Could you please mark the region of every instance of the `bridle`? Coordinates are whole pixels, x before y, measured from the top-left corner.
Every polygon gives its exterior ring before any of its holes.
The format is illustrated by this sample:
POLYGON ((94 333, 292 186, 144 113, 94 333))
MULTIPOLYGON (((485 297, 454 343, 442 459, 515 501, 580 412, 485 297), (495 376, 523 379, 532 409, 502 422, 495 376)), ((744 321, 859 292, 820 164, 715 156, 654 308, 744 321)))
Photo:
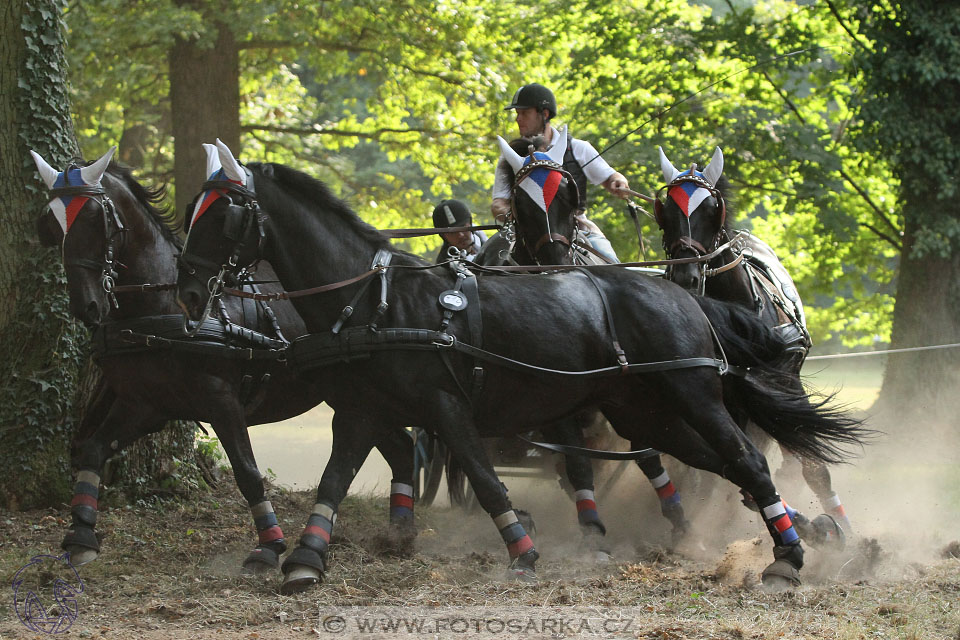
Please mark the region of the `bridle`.
MULTIPOLYGON (((673 259, 679 251, 692 251, 698 258, 716 251, 724 240, 729 241, 724 225, 726 214, 726 202, 721 192, 707 180, 696 174, 693 166, 690 172, 676 177, 657 191, 654 203, 655 220, 662 231, 666 231, 664 216, 665 201, 670 188, 686 183, 693 183, 698 187, 706 189, 717 202, 716 209, 719 213, 719 226, 707 247, 692 237, 689 217, 685 216, 688 234, 682 234, 669 243, 664 236, 663 246, 667 259, 673 259)), ((739 264, 739 259, 733 264, 710 270, 706 261, 698 262, 699 275, 697 289, 699 296, 704 294, 707 278, 739 264)), ((664 278, 672 280, 673 266, 668 264, 664 278)))
MULTIPOLYGON (((534 159, 529 163, 523 166, 516 173, 510 199, 511 217, 514 227, 518 226, 518 221, 516 209, 516 195, 522 181, 530 176, 535 170, 542 169, 561 174, 568 184, 573 184, 575 202, 579 202, 579 190, 570 173, 564 169, 562 165, 549 160, 539 159, 534 159)), ((574 230, 571 238, 552 231, 548 212, 544 211, 547 231, 535 241, 531 249, 522 234, 517 234, 517 238, 524 245, 531 257, 536 263, 540 264, 537 253, 545 244, 559 242, 567 247, 567 256, 571 255, 577 238, 578 230, 576 224, 572 225, 574 230)))
POLYGON ((72 164, 64 172, 64 179, 68 182, 67 186, 50 188, 49 192, 50 198, 67 197, 84 197, 99 203, 102 214, 106 244, 103 260, 98 261, 81 258, 66 263, 67 266, 75 266, 100 272, 101 285, 114 309, 119 308, 115 292, 115 281, 118 276, 117 267, 126 267, 115 258, 118 252, 117 242, 127 230, 113 202, 99 183, 95 185, 69 185, 69 175, 71 170, 78 167, 72 164))
POLYGON ((204 183, 201 189, 201 194, 211 190, 219 190, 231 202, 226 208, 223 229, 224 238, 231 240, 234 244, 227 260, 221 264, 187 252, 187 244, 177 259, 186 273, 195 279, 202 282, 201 278, 196 275, 198 266, 218 272, 204 283, 209 295, 202 317, 192 328, 188 326, 189 319, 184 315, 184 332, 191 337, 200 329, 212 310, 213 306, 222 295, 228 274, 240 280, 242 271, 253 273, 261 258, 265 236, 264 222, 266 218, 259 206, 253 186, 253 177, 250 171, 244 167, 249 188, 227 180, 210 180, 204 183), (247 238, 255 223, 258 234, 256 258, 247 266, 238 269, 239 255, 246 246, 247 238), (241 204, 236 204, 235 197, 241 204))

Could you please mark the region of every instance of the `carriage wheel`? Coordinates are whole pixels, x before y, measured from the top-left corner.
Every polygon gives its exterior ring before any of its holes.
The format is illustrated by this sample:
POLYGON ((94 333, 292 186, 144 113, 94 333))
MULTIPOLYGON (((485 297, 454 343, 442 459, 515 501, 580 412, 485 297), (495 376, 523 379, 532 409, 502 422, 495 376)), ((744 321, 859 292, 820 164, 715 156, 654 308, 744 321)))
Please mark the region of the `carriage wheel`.
POLYGON ((413 435, 415 440, 414 453, 414 498, 417 503, 427 506, 433 503, 437 493, 443 473, 447 452, 446 448, 440 440, 432 436, 420 428, 413 428, 413 435))

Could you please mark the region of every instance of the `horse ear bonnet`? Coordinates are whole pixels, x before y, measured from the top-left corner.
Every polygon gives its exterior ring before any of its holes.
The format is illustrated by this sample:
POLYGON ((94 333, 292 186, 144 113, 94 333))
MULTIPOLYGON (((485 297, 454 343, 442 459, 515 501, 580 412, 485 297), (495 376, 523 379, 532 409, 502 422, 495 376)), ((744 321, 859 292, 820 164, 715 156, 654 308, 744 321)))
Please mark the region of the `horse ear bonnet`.
POLYGON ((466 226, 470 225, 472 216, 468 207, 464 202, 454 199, 448 199, 440 202, 433 211, 432 217, 434 228, 440 228, 466 226))

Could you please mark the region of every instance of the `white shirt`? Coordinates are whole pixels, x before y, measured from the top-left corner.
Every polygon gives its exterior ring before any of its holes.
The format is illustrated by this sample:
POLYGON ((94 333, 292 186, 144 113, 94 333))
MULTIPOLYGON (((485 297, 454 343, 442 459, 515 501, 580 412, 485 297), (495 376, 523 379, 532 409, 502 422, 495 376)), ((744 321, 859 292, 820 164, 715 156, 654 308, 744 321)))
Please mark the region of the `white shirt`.
MULTIPOLYGON (((597 150, 588 142, 574 138, 569 138, 569 145, 572 150, 574 157, 582 168, 587 179, 592 184, 601 184, 611 177, 616 171, 609 166, 602 156, 597 156, 597 150)), ((512 187, 511 181, 513 173, 509 165, 501 155, 498 162, 492 194, 492 198, 510 199, 512 187)), ((550 124, 552 132, 552 141, 558 141, 560 132, 550 124)))

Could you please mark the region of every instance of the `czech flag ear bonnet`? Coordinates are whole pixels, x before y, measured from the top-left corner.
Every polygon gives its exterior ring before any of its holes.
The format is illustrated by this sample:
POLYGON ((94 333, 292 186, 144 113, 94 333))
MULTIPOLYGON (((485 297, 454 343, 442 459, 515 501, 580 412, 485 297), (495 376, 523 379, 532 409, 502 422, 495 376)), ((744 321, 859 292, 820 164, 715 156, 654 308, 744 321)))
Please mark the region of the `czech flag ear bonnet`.
MULTIPOLYGON (((563 174, 548 168, 538 168, 531 171, 526 176, 517 186, 527 193, 538 206, 544 211, 548 211, 563 178, 563 174)), ((563 156, 567 146, 567 130, 565 125, 560 131, 558 138, 548 152, 534 152, 531 156, 523 157, 516 153, 502 137, 498 136, 498 142, 503 156, 513 169, 515 174, 523 167, 535 161, 542 161, 562 166, 563 156)))
MULTIPOLYGON (((58 172, 54 169, 37 153, 31 150, 30 153, 45 184, 50 190, 71 186, 98 186, 117 147, 113 146, 97 161, 85 167, 79 168, 72 168, 65 172, 58 172)), ((79 212, 90 197, 85 195, 66 195, 55 197, 49 202, 49 206, 58 222, 65 236, 73 224, 79 212)))
POLYGON ((698 178, 715 188, 723 169, 723 157, 721 149, 717 147, 709 164, 702 172, 690 169, 680 172, 667 158, 663 150, 659 148, 661 167, 665 179, 668 185, 667 196, 673 200, 688 218, 700 205, 707 197, 711 196, 711 191, 703 186, 699 181, 690 178, 698 178))

